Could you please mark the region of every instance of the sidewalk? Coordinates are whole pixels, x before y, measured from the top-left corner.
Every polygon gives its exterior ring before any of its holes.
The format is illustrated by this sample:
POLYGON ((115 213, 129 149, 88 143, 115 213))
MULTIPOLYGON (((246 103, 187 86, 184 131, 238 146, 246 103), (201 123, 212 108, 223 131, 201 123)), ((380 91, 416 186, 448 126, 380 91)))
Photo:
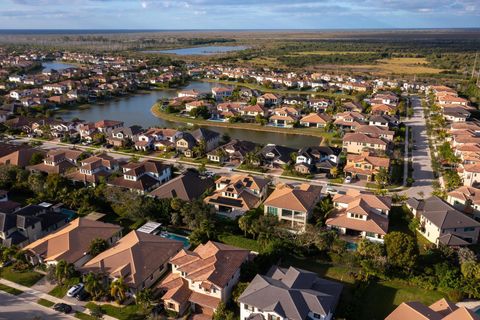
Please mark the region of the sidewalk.
MULTIPOLYGON (((71 302, 58 298, 43 292, 38 291, 33 289, 7 280, 0 277, 0 283, 19 290, 24 292, 16 297, 20 298, 26 301, 36 303, 41 298, 56 303, 64 303, 72 306, 74 312, 78 311, 83 313, 90 314, 90 310, 82 306, 78 305, 72 305, 71 302)), ((108 320, 117 320, 116 318, 106 315, 104 315, 103 319, 108 320)), ((72 316, 71 315, 72 319, 77 319, 72 316)))

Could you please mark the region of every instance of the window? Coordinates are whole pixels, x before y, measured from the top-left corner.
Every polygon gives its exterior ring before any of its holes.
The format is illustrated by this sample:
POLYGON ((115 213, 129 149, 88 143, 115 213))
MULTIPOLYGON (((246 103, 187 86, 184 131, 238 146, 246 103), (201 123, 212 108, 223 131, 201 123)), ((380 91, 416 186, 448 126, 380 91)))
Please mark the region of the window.
POLYGON ((313 318, 316 319, 321 319, 321 315, 316 313, 313 313, 313 318))
POLYGON ((277 216, 278 214, 278 209, 276 207, 272 207, 268 206, 267 209, 267 213, 270 214, 277 216))
POLYGON ((476 229, 473 227, 466 227, 465 229, 464 227, 464 232, 468 232, 473 231, 476 229))

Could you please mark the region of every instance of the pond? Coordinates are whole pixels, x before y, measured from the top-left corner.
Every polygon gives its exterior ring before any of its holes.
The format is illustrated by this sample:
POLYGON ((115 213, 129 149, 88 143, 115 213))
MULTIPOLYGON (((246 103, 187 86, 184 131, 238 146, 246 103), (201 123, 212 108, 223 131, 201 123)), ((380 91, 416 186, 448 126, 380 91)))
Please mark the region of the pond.
MULTIPOLYGON (((145 128, 152 127, 168 127, 175 128, 181 126, 185 126, 185 124, 168 121, 155 117, 151 112, 151 107, 158 99, 167 98, 174 98, 177 94, 177 90, 171 89, 162 89, 115 99, 109 100, 103 103, 88 105, 64 111, 60 114, 63 119, 68 120, 77 118, 91 122, 95 122, 102 119, 117 120, 123 121, 127 125, 139 125, 145 128)), ((210 129, 237 139, 246 140, 262 144, 272 143, 282 145, 298 148, 311 145, 319 145, 321 139, 317 137, 308 136, 245 130, 224 127, 206 126, 210 129)), ((203 92, 207 92, 217 84, 208 82, 194 81, 183 89, 193 89, 203 92)))
POLYGON ((186 55, 211 55, 231 52, 244 50, 248 48, 247 46, 206 46, 202 47, 198 47, 184 48, 168 50, 146 50, 142 52, 149 53, 161 53, 165 54, 186 55))
POLYGON ((69 68, 77 67, 74 65, 57 61, 53 60, 55 61, 50 61, 42 62, 42 71, 49 71, 53 69, 53 70, 60 71, 69 68))

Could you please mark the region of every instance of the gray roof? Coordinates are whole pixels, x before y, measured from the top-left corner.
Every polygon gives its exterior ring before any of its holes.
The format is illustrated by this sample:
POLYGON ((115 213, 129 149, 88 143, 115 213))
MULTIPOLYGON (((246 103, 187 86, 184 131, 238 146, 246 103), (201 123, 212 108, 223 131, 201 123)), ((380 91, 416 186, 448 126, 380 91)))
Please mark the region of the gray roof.
POLYGON ((453 207, 436 196, 432 196, 424 201, 424 210, 422 213, 423 216, 430 221, 436 226, 443 229, 459 228, 472 227, 480 227, 480 223, 457 210, 453 207))
POLYGON ((206 140, 204 141, 209 141, 218 137, 219 135, 219 133, 208 129, 203 128, 199 128, 190 133, 195 139, 198 142, 202 139, 206 140))
POLYGON ((338 283, 320 278, 315 273, 291 267, 288 269, 284 269, 274 266, 266 276, 257 275, 239 298, 239 301, 248 305, 253 306, 263 311, 272 311, 284 318, 295 320, 301 320, 305 319, 310 311, 325 316, 334 311, 338 302, 340 294, 342 290, 342 285, 338 283))
POLYGON ((201 178, 198 173, 193 172, 187 170, 185 173, 165 183, 156 189, 151 192, 151 196, 152 195, 159 198, 178 198, 187 201, 191 201, 195 199, 200 197, 206 190, 213 187, 214 183, 213 179, 209 178, 201 178))

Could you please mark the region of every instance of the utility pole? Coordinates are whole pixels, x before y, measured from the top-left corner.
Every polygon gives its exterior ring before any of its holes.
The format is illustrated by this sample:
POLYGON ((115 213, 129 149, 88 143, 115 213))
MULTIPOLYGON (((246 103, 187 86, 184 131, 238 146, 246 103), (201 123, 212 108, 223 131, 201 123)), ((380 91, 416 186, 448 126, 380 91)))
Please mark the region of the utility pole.
POLYGON ((475 72, 476 68, 477 60, 478 56, 478 52, 476 52, 474 63, 472 71, 471 79, 475 78, 474 77, 475 72))

